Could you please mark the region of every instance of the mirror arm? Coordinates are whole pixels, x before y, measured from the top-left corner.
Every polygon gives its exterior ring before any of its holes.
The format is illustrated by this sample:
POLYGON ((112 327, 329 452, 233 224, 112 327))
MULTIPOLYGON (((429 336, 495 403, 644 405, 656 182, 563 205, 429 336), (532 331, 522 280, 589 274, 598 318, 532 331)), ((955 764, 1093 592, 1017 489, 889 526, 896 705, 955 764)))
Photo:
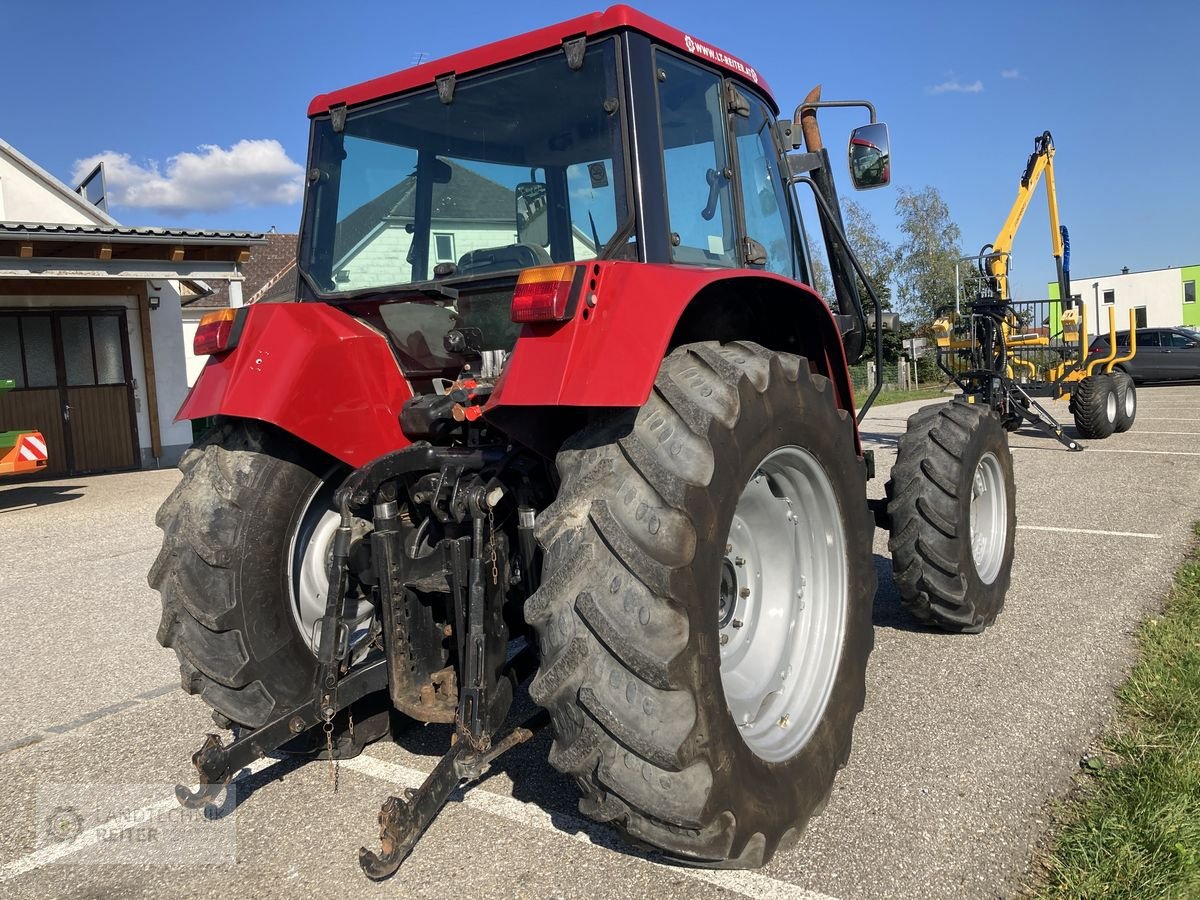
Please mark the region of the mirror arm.
POLYGON ((858 107, 867 109, 870 117, 870 124, 876 124, 877 118, 875 107, 869 100, 839 100, 837 101, 825 101, 805 102, 796 107, 793 117, 794 123, 799 124, 802 111, 806 109, 858 107))
MULTIPOLYGON (((814 180, 807 176, 797 176, 790 180, 794 183, 806 183, 813 192, 824 223, 833 231, 840 243, 845 257, 849 260, 871 299, 875 308, 874 321, 875 343, 876 383, 871 393, 858 410, 856 421, 860 424, 882 387, 883 357, 882 338, 883 322, 882 305, 870 280, 846 238, 840 222, 840 217, 836 215, 814 180)), ((855 289, 849 292, 861 334, 865 337, 867 326, 866 313, 855 289)))

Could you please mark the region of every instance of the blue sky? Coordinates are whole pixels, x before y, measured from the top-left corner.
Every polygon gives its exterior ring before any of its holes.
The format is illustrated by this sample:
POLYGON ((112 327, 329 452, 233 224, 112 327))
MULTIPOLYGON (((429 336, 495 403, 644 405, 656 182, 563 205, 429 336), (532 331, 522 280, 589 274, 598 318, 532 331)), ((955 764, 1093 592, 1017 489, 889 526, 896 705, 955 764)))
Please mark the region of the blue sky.
MULTIPOLYGON (((746 60, 769 81, 781 106, 789 112, 814 83, 822 82, 826 99, 869 97, 891 127, 894 184, 916 188, 935 184, 946 199, 970 253, 993 238, 1007 212, 1034 135, 1049 128, 1055 136, 1061 216, 1071 230, 1074 276, 1200 263, 1197 227, 1200 181, 1189 165, 1200 142, 1200 120, 1193 108, 1196 63, 1190 39, 1200 24, 1200 6, 1180 0, 1134 5, 1113 2, 905 3, 724 4, 674 1, 641 4, 642 10, 746 60)), ((68 182, 82 160, 105 151, 127 154, 130 176, 150 181, 138 206, 111 210, 125 224, 294 231, 300 212, 293 185, 307 149, 306 105, 313 95, 436 57, 599 8, 599 3, 555 2, 426 4, 405 2, 169 3, 137 1, 109 4, 8 4, 2 15, 8 88, 0 136, 68 182), (174 171, 200 173, 204 191, 182 189, 165 177, 174 171)), ((1012 263, 1016 296, 1042 296, 1053 273, 1044 196, 1039 192, 1018 238, 1012 263)), ((894 237, 894 189, 856 194, 887 237, 894 237)), ((827 143, 839 148, 858 114, 840 111, 823 116, 827 143)), ((852 194, 843 172, 837 173, 844 197, 852 194)))

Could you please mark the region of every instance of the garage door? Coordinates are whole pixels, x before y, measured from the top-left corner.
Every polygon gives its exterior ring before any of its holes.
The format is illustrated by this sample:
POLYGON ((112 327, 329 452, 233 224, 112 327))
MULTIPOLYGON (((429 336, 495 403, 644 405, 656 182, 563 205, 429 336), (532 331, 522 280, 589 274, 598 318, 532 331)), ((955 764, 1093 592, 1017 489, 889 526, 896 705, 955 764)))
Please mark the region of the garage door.
POLYGON ((46 439, 49 453, 48 474, 79 474, 133 468, 138 464, 137 443, 125 310, 117 309, 0 311, 0 376, 16 381, 15 390, 0 396, 0 430, 38 429, 46 439))

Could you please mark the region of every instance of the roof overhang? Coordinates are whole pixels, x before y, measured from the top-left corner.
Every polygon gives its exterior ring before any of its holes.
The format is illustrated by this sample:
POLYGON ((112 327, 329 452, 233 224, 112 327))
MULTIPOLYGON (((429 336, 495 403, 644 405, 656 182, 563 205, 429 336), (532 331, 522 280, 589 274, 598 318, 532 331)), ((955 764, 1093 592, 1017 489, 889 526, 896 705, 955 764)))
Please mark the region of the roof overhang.
POLYGON ((243 232, 218 232, 166 229, 93 226, 47 225, 34 223, 0 222, 0 272, 18 271, 24 277, 50 271, 63 273, 60 277, 144 277, 159 277, 180 278, 239 277, 236 266, 248 262, 252 247, 267 242, 262 234, 243 232))

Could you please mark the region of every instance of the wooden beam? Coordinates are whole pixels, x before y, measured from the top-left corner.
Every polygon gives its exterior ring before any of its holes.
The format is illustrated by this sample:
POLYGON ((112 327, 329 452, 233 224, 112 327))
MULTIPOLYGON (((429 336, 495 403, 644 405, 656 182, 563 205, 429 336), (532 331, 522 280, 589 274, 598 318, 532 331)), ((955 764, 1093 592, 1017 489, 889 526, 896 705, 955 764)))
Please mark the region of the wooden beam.
POLYGON ((103 261, 108 261, 112 259, 112 248, 111 244, 99 244, 97 250, 97 259, 103 261))
POLYGON ((249 249, 241 249, 238 253, 236 260, 238 264, 243 265, 247 264, 249 262, 251 253, 249 249))
POLYGON ((21 242, 19 250, 19 258, 28 259, 33 257, 33 246, 31 242, 21 242))
POLYGON ((100 280, 53 278, 2 278, 0 282, 0 299, 9 295, 70 296, 74 295, 87 296, 138 297, 138 282, 119 279, 100 280))
POLYGON ((145 282, 138 282, 136 291, 144 367, 144 379, 145 395, 149 422, 152 456, 159 461, 162 456, 162 450, 159 417, 158 413, 154 358, 147 287, 145 282))
POLYGON ((185 248, 182 246, 175 246, 171 248, 170 261, 174 263, 178 263, 183 261, 185 256, 185 248))

